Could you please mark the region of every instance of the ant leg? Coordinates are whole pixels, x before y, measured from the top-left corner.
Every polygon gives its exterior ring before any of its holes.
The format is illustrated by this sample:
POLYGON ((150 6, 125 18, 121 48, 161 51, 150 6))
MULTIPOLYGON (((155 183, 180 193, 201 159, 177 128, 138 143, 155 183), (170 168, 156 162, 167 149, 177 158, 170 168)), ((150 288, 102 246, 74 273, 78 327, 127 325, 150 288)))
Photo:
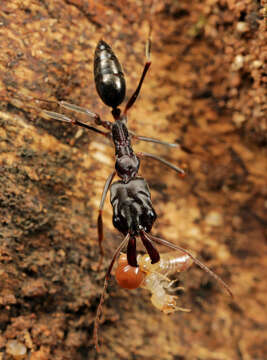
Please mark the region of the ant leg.
POLYGON ((114 177, 116 173, 115 171, 111 174, 110 174, 106 181, 104 186, 100 203, 99 208, 99 212, 97 221, 98 233, 98 241, 100 253, 100 259, 98 265, 98 270, 101 267, 104 255, 104 251, 102 243, 103 241, 103 226, 102 213, 104 205, 105 200, 109 189, 114 177))
POLYGON ((155 160, 159 161, 165 165, 169 167, 178 173, 183 178, 185 177, 186 173, 183 169, 174 165, 160 157, 156 155, 148 153, 142 152, 140 152, 136 154, 141 157, 149 157, 155 160))
POLYGON ((146 237, 150 240, 156 242, 156 243, 167 247, 176 250, 180 251, 188 255, 195 263, 223 286, 231 297, 233 298, 234 297, 232 292, 229 287, 222 279, 199 260, 192 255, 189 251, 179 246, 173 244, 166 240, 151 235, 142 230, 143 235, 146 237))
POLYGON ((155 143, 166 146, 171 147, 179 147, 180 145, 176 143, 168 143, 158 139, 142 136, 140 136, 136 134, 132 131, 129 131, 129 133, 133 139, 136 139, 142 141, 150 142, 155 143))
POLYGON ((128 110, 132 107, 136 100, 138 96, 142 86, 144 79, 149 68, 151 64, 150 56, 151 46, 151 31, 149 28, 149 35, 146 44, 146 62, 144 66, 143 72, 138 85, 135 91, 131 97, 128 101, 125 107, 124 111, 124 115, 126 115, 128 110))
MULTIPOLYGON (((47 100, 35 97, 33 97, 29 96, 28 99, 38 101, 54 104, 67 109, 73 111, 84 114, 93 119, 96 126, 102 126, 105 128, 109 130, 111 130, 112 124, 111 122, 101 120, 100 116, 97 114, 88 110, 85 108, 69 103, 65 101, 61 101, 47 100)), ((62 121, 71 122, 74 124, 80 125, 81 126, 88 127, 88 125, 79 122, 75 120, 70 121, 65 119, 63 115, 61 118, 60 114, 44 110, 41 109, 41 112, 49 117, 49 113, 59 115, 59 117, 55 119, 62 121)), ((15 95, 14 97, 19 99, 23 99, 22 98, 15 95)))
POLYGON ((147 137, 145 136, 141 136, 134 133, 133 131, 129 130, 128 131, 129 133, 133 139, 136 139, 142 141, 150 142, 155 143, 166 146, 171 147, 178 147, 183 151, 189 154, 193 154, 193 151, 185 146, 181 144, 177 143, 170 143, 154 138, 147 137))
POLYGON ((102 311, 102 307, 104 300, 104 295, 107 288, 108 282, 111 272, 111 271, 116 260, 119 255, 122 248, 126 245, 129 240, 130 235, 128 234, 127 234, 122 242, 116 250, 114 254, 112 259, 105 276, 104 284, 100 300, 97 309, 94 325, 93 337, 95 346, 97 351, 99 351, 98 338, 98 331, 100 318, 102 311))
POLYGON ((86 124, 75 119, 72 119, 66 116, 66 115, 51 111, 43 110, 41 108, 41 116, 45 117, 46 118, 53 119, 69 123, 73 125, 75 125, 83 127, 87 129, 108 137, 110 133, 111 132, 105 132, 103 131, 86 124))
POLYGON ((98 125, 102 126, 107 129, 110 130, 111 130, 112 126, 112 122, 108 121, 102 121, 99 115, 95 113, 90 111, 87 109, 74 104, 69 103, 65 101, 59 101, 58 104, 64 108, 80 113, 84 114, 94 119, 95 124, 98 125))

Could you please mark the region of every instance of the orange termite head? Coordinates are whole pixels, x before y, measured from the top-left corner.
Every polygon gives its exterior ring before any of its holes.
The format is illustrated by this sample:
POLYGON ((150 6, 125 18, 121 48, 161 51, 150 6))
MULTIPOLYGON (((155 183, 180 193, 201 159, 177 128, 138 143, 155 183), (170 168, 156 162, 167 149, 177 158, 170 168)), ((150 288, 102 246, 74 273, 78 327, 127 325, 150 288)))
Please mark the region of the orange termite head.
POLYGON ((139 287, 143 281, 145 277, 145 273, 141 271, 139 267, 133 267, 128 264, 127 258, 126 254, 121 254, 118 260, 118 264, 115 275, 116 279, 118 283, 122 288, 129 289, 135 289, 139 287))

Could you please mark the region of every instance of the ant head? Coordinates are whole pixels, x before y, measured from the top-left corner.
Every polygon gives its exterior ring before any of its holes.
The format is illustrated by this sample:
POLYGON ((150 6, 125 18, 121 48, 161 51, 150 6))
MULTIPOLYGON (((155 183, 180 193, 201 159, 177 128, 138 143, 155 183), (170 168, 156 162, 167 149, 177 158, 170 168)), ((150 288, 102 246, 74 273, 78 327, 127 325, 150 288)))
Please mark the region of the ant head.
POLYGON ((134 153, 131 157, 128 155, 124 155, 116 159, 115 168, 118 176, 122 179, 124 183, 128 183, 131 179, 135 177, 138 172, 140 164, 140 160, 139 159, 134 153))

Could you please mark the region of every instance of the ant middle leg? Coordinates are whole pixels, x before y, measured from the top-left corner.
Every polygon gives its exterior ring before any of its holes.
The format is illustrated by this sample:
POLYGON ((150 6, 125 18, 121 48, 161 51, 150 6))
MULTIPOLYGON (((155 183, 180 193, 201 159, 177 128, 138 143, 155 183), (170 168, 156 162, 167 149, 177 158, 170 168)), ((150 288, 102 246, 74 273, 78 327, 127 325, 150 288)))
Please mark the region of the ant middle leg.
POLYGON ((135 134, 136 133, 130 130, 129 129, 129 134, 130 134, 132 138, 137 140, 149 142, 155 143, 166 146, 171 147, 178 147, 181 146, 177 143, 169 143, 155 138, 145 137, 147 136, 142 136, 135 134))
POLYGON ((162 163, 175 171, 179 174, 181 178, 183 178, 187 175, 186 174, 185 170, 181 168, 176 166, 162 158, 156 155, 144 152, 138 152, 137 155, 141 157, 148 157, 158 161, 162 163))

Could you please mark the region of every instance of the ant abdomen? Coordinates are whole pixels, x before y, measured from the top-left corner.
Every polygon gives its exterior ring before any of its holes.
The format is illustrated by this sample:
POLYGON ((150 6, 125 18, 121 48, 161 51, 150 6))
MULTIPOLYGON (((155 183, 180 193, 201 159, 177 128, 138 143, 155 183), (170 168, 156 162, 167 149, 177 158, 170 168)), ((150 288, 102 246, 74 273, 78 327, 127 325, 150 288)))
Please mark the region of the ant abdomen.
POLYGON ((94 75, 96 87, 98 93, 103 102, 114 109, 118 107, 121 104, 125 97, 126 85, 122 68, 117 58, 111 48, 107 43, 100 39, 97 46, 95 51, 94 62, 94 75))

